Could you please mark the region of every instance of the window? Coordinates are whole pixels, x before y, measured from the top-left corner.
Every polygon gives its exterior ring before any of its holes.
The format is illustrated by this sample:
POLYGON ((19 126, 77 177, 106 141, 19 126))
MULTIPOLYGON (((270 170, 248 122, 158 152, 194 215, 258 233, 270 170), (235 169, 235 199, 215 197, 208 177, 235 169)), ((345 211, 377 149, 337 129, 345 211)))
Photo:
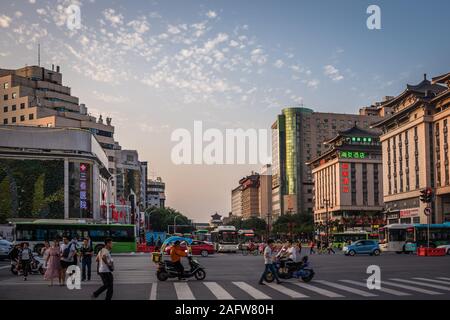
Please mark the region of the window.
POLYGON ((21 103, 20 105, 20 109, 25 109, 25 103, 21 103))
POLYGON ((34 118, 34 114, 29 114, 29 120, 33 120, 34 118))
POLYGON ((16 105, 12 105, 12 111, 16 111, 16 105))
POLYGON ((4 95, 4 100, 7 101, 8 99, 8 95, 6 95, 8 94, 4 95))
POLYGON ((6 83, 4 83, 3 87, 5 88, 3 89, 8 89, 9 88, 9 84, 7 81, 6 83))
POLYGON ((4 106, 4 109, 3 107, 4 112, 8 112, 8 106, 4 106))
POLYGON ((12 99, 16 99, 17 95, 18 94, 14 92, 13 94, 12 92, 12 99))
POLYGON ((8 119, 4 119, 3 122, 3 124, 8 124, 8 119))
POLYGON ((12 117, 12 123, 16 123, 16 117, 12 117))
POLYGON ((20 116, 20 121, 25 121, 25 116, 23 115, 20 116))

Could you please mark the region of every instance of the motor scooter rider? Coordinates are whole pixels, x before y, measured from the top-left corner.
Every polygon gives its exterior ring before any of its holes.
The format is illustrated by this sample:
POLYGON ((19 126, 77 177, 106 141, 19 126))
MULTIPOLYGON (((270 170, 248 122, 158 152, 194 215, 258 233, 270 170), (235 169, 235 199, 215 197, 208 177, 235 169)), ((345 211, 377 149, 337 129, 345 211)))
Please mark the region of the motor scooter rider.
POLYGON ((181 262, 181 258, 187 256, 187 253, 182 248, 180 245, 180 241, 176 240, 170 251, 171 260, 175 268, 177 269, 178 273, 178 279, 181 280, 186 280, 182 278, 184 273, 184 268, 181 262))

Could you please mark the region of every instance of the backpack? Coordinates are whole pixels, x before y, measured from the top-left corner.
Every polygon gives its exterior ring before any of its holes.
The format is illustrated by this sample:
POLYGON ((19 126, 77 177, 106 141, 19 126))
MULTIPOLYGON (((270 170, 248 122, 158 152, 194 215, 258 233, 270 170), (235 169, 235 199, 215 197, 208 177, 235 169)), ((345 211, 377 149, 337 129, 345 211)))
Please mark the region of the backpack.
POLYGON ((68 258, 69 256, 71 247, 73 243, 70 243, 64 250, 62 255, 64 259, 65 258, 68 258))

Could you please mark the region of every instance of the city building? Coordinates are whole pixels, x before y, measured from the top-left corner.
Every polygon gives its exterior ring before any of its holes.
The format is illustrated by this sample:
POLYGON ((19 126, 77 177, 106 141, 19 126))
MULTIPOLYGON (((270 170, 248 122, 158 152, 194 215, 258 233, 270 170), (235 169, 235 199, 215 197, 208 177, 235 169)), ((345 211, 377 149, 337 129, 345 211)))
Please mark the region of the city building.
POLYGON ((10 221, 18 220, 51 219, 74 219, 96 221, 106 221, 106 212, 108 180, 111 176, 108 170, 108 158, 95 136, 89 131, 84 129, 32 127, 26 126, 6 126, 0 125, 0 214, 10 221))
POLYGON ((391 116, 377 123, 374 127, 382 129, 381 137, 383 160, 383 193, 387 219, 387 223, 427 223, 428 219, 424 212, 427 204, 420 202, 420 191, 428 187, 433 189, 435 196, 431 205, 432 211, 430 223, 438 223, 450 220, 450 188, 449 139, 448 129, 450 118, 450 73, 428 80, 425 75, 423 81, 416 85, 407 85, 405 90, 397 96, 383 104, 381 108, 389 108, 393 111, 391 116))
POLYGON ((242 186, 240 185, 238 186, 232 190, 231 195, 231 213, 233 216, 240 217, 242 216, 242 186))
POLYGON ((337 231, 346 231, 349 227, 372 230, 383 224, 383 205, 382 162, 381 145, 378 132, 364 130, 355 126, 347 130, 340 131, 336 137, 323 143, 330 147, 326 152, 307 163, 311 168, 314 184, 313 210, 315 223, 326 225, 333 221, 337 231))
POLYGON ((235 219, 238 218, 231 213, 233 212, 229 212, 228 216, 227 217, 223 217, 222 221, 223 225, 227 225, 235 219))
POLYGON ((147 207, 147 190, 148 170, 148 162, 146 161, 142 161, 144 162, 140 162, 141 182, 140 180, 140 200, 141 198, 140 205, 140 210, 144 212, 147 207))
POLYGON ((146 199, 147 203, 147 208, 155 207, 158 208, 165 208, 165 202, 166 198, 165 193, 165 184, 162 180, 160 176, 154 180, 150 179, 147 180, 147 195, 146 199))
POLYGON ((254 217, 260 217, 259 200, 259 196, 260 174, 252 172, 249 176, 242 178, 239 182, 242 189, 241 195, 242 201, 242 219, 248 219, 254 217))
POLYGON ((339 130, 343 131, 353 127, 355 123, 361 128, 366 129, 373 123, 381 119, 380 115, 362 115, 315 112, 309 108, 297 107, 297 108, 284 108, 272 126, 272 214, 274 221, 282 214, 300 213, 313 214, 313 183, 311 169, 305 164, 325 152, 328 148, 322 143, 336 136, 339 130))
POLYGON ((259 206, 260 218, 266 221, 267 223, 271 223, 272 215, 272 179, 271 166, 272 165, 268 164, 263 166, 260 173, 259 180, 260 180, 259 187, 259 206))
POLYGON ((211 215, 210 226, 214 228, 219 226, 223 225, 222 216, 216 212, 215 214, 211 215))

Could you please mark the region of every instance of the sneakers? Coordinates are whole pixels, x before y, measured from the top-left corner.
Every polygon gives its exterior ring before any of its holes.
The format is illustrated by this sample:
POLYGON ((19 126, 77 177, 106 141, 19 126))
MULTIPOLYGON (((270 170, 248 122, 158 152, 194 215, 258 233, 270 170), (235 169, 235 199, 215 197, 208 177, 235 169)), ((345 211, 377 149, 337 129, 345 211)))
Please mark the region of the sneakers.
POLYGON ((259 285, 266 285, 262 282, 259 282, 259 285))

